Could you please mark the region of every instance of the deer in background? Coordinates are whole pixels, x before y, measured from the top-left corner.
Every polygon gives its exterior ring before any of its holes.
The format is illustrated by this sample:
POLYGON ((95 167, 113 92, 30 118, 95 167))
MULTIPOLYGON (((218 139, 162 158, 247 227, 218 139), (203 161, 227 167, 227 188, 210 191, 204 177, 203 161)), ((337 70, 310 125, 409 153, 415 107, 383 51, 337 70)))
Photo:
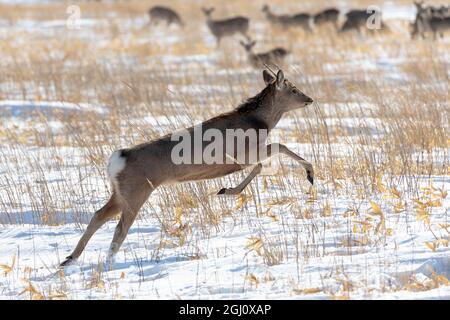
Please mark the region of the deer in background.
POLYGON ((429 6, 425 7, 422 2, 414 2, 417 11, 415 20, 412 25, 412 30, 411 35, 413 39, 419 35, 423 38, 426 32, 432 32, 435 40, 439 34, 443 37, 445 31, 450 31, 450 8, 444 6, 438 7, 429 6))
POLYGON ((273 24, 288 28, 291 27, 299 27, 308 32, 313 32, 310 24, 311 19, 311 15, 307 13, 299 13, 292 15, 277 15, 272 13, 268 5, 264 5, 262 8, 262 12, 264 12, 268 20, 273 24))
POLYGON ((324 24, 331 23, 337 30, 338 28, 338 24, 340 12, 338 9, 334 8, 329 8, 323 10, 319 12, 313 16, 313 21, 314 25, 319 26, 326 25, 324 24))
POLYGON ((425 23, 425 16, 426 14, 425 9, 423 6, 423 2, 414 2, 414 4, 416 8, 416 16, 414 21, 411 25, 412 29, 411 34, 411 36, 413 39, 420 35, 422 38, 425 27, 424 25, 425 23))
POLYGON ((310 25, 312 17, 311 16, 309 13, 298 13, 294 15, 293 14, 290 25, 288 26, 300 27, 304 30, 308 32, 312 32, 311 23, 310 25))
POLYGON ((167 26, 174 24, 178 25, 182 27, 184 26, 184 24, 179 15, 173 10, 169 8, 161 6, 154 6, 149 10, 150 22, 151 24, 156 25, 160 23, 161 22, 166 22, 167 26))
POLYGON ((239 41, 242 46, 243 46, 247 53, 248 59, 252 65, 256 68, 266 65, 278 65, 284 60, 285 56, 289 54, 289 51, 281 47, 278 47, 266 52, 262 53, 254 53, 252 49, 257 42, 249 40, 248 42, 239 41))
POLYGON ((291 15, 277 15, 271 12, 271 11, 268 5, 264 5, 261 10, 265 15, 267 19, 270 23, 274 24, 278 24, 282 26, 284 25, 288 25, 290 20, 291 20, 291 15))
POLYGON ((351 30, 355 30, 359 33, 361 33, 361 30, 365 28, 366 26, 367 21, 371 15, 366 10, 362 10, 354 9, 356 10, 351 10, 345 14, 346 19, 340 30, 340 32, 346 32, 351 30))
POLYGON ((450 16, 432 16, 428 21, 429 26, 431 31, 433 32, 434 38, 435 39, 437 39, 438 34, 442 37, 444 37, 444 33, 448 31, 450 31, 450 16))
POLYGON ((216 39, 218 48, 220 46, 220 42, 223 37, 230 36, 241 33, 245 38, 249 39, 248 33, 249 27, 249 19, 245 17, 239 16, 231 18, 220 20, 213 20, 211 15, 214 10, 213 6, 210 8, 202 8, 202 10, 205 15, 207 19, 207 24, 209 29, 216 39))
MULTIPOLYGON (((107 168, 107 172, 113 191, 108 202, 95 213, 73 252, 60 265, 67 266, 79 257, 93 234, 107 221, 120 214, 120 219, 116 227, 109 251, 110 262, 119 250, 140 210, 151 194, 157 187, 170 184, 218 178, 252 167, 250 174, 237 186, 230 188, 223 188, 217 193, 223 195, 238 195, 261 171, 263 161, 278 154, 283 154, 295 160, 306 169, 308 181, 313 184, 314 172, 311 164, 282 144, 276 143, 266 144, 268 133, 274 128, 285 113, 308 106, 314 101, 298 89, 295 85, 285 78, 283 71, 279 70, 276 75, 264 70, 263 75, 265 86, 261 92, 240 105, 235 109, 204 122, 200 125, 202 132, 214 130, 225 136, 229 129, 256 132, 257 140, 252 144, 245 142, 245 161, 239 163, 224 161, 229 158, 236 159, 239 155, 239 145, 233 144, 230 152, 228 142, 222 143, 224 152, 220 163, 207 163, 203 160, 199 163, 174 163, 172 151, 180 143, 174 140, 171 134, 158 139, 132 147, 115 151, 110 157, 107 168), (250 153, 259 155, 254 161, 247 160, 250 153), (266 150, 262 157, 260 150, 266 150)), ((200 126, 194 126, 185 130, 189 134, 188 138, 195 158, 197 136, 195 132, 200 126)), ((200 144, 201 155, 212 142, 201 139, 200 144)))
MULTIPOLYGON (((362 30, 369 30, 368 23, 372 17, 376 13, 372 12, 369 12, 366 10, 353 9, 355 10, 351 10, 345 14, 346 19, 339 32, 345 32, 355 30, 359 33, 362 33, 362 30)), ((380 29, 384 30, 388 29, 384 22, 380 20, 380 29)), ((380 18, 381 20, 381 15, 380 18)))

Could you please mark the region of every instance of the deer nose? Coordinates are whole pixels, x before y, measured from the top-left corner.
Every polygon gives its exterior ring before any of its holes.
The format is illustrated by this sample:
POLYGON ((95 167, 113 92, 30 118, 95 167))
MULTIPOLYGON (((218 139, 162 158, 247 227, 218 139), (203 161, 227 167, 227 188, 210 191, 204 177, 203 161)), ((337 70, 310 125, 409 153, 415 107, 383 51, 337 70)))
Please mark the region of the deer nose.
POLYGON ((309 104, 313 102, 313 101, 314 100, 309 97, 307 97, 306 102, 307 103, 309 104))

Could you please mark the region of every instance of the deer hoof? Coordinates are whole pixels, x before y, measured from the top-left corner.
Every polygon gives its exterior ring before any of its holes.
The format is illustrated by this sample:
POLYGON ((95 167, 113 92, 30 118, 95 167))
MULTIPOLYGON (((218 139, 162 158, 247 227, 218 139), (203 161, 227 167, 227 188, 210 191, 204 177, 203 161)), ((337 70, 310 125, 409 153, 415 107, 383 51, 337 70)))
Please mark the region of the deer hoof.
POLYGON ((308 175, 307 176, 308 181, 312 184, 310 185, 314 185, 314 180, 312 176, 308 175))
POLYGON ((69 265, 73 262, 74 262, 74 260, 72 256, 68 256, 60 265, 62 267, 68 266, 69 265))

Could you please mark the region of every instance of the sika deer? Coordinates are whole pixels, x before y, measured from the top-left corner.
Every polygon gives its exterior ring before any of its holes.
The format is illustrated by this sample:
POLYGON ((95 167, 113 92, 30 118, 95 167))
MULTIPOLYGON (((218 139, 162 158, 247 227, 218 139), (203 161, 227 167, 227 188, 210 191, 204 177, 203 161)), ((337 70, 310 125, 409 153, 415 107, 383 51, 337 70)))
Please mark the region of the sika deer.
POLYGON ((116 228, 109 252, 109 258, 112 259, 121 246, 141 207, 157 187, 164 185, 183 182, 217 178, 252 167, 251 173, 237 187, 221 189, 217 194, 234 195, 239 194, 262 169, 261 162, 276 154, 284 154, 299 162, 306 170, 308 180, 312 185, 314 175, 312 165, 283 145, 278 143, 266 144, 268 133, 274 128, 285 113, 305 107, 314 101, 304 94, 285 78, 281 70, 274 76, 264 69, 263 76, 266 86, 262 91, 233 110, 206 121, 199 125, 186 129, 182 134, 176 133, 133 147, 115 151, 108 161, 107 172, 112 188, 111 198, 102 208, 95 213, 73 252, 60 266, 66 266, 79 257, 92 235, 106 222, 120 213, 121 217, 116 228), (211 162, 205 158, 206 152, 218 141, 222 141, 214 152, 220 156, 211 162), (187 156, 187 161, 181 163, 178 158, 180 143, 188 146, 183 152, 183 157, 187 156), (231 139, 221 140, 218 138, 230 135, 230 131, 238 133, 231 139), (202 136, 213 132, 215 137, 214 142, 202 136), (235 144, 235 137, 242 142, 235 144))
POLYGON ((340 12, 338 9, 333 8, 329 8, 322 11, 314 15, 313 19, 314 25, 319 26, 326 25, 324 24, 331 23, 337 30, 338 28, 338 23, 340 12))
POLYGON ((312 29, 310 23, 312 18, 310 14, 306 13, 299 13, 294 15, 293 15, 290 23, 289 26, 300 27, 306 31, 308 32, 312 32, 312 29))
POLYGON ((424 37, 426 31, 432 32, 435 39, 439 33, 442 37, 445 31, 450 30, 450 17, 448 8, 444 6, 438 7, 440 8, 431 6, 425 7, 423 6, 423 2, 414 2, 417 10, 415 22, 412 25, 412 38, 416 38, 419 34, 422 37, 424 37))
POLYGON ((151 24, 156 25, 160 23, 161 22, 166 22, 168 27, 172 24, 175 24, 183 27, 185 25, 184 24, 178 14, 173 10, 169 8, 161 6, 154 6, 149 10, 150 22, 151 24))
POLYGON ((291 16, 289 15, 276 15, 273 13, 271 11, 268 5, 264 5, 261 10, 261 11, 265 13, 267 20, 269 20, 270 23, 274 24, 278 24, 282 26, 288 24, 291 18, 291 16))
POLYGON ((436 38, 439 33, 442 38, 444 35, 445 31, 450 31, 450 17, 446 17, 434 16, 436 17, 431 17, 428 22, 430 28, 434 35, 435 40, 436 38))
POLYGON ((257 41, 251 41, 246 43, 240 40, 240 43, 246 51, 248 56, 248 59, 252 65, 256 68, 266 65, 277 65, 281 63, 285 57, 289 53, 286 49, 279 47, 273 49, 269 51, 262 53, 253 53, 252 49, 256 42, 257 41))
POLYGON ((425 29, 425 24, 426 14, 427 16, 426 10, 423 5, 423 2, 413 2, 416 7, 416 15, 415 20, 412 24, 412 29, 411 36, 414 40, 419 34, 422 38, 423 37, 425 29))
POLYGON ((262 6, 262 11, 266 14, 266 18, 273 24, 288 28, 291 27, 300 27, 307 32, 311 32, 312 30, 310 23, 311 19, 311 15, 307 13, 298 13, 294 15, 277 15, 271 12, 270 8, 266 5, 262 6))
POLYGON ((450 14, 450 6, 446 6, 442 5, 439 7, 435 7, 431 6, 431 12, 432 16, 436 17, 445 18, 449 16, 450 14))
MULTIPOLYGON (((372 19, 374 14, 379 14, 381 13, 368 12, 370 11, 354 9, 356 10, 351 10, 345 14, 346 19, 339 32, 345 32, 355 30, 359 33, 363 30, 371 30, 368 24, 371 19, 372 19)), ((380 20, 379 28, 387 31, 387 26, 380 20)), ((381 15, 380 18, 381 20, 381 15)))
POLYGON ((240 33, 246 38, 248 39, 249 19, 245 17, 240 16, 226 19, 222 20, 213 20, 211 15, 215 8, 201 8, 207 19, 207 24, 211 32, 215 37, 217 42, 217 46, 220 46, 220 41, 223 37, 230 36, 240 33))
POLYGON ((361 33, 361 30, 366 27, 367 20, 368 20, 370 16, 369 12, 368 14, 365 10, 352 10, 347 13, 346 14, 346 19, 343 25, 340 30, 340 32, 344 32, 352 30, 355 30, 359 32, 357 33, 361 33))

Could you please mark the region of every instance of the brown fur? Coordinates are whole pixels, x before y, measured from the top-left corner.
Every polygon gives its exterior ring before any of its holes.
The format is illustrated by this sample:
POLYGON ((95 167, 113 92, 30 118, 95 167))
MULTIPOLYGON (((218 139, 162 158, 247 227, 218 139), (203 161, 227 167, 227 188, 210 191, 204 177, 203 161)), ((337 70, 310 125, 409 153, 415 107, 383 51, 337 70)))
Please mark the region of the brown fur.
POLYGON ((217 46, 219 46, 220 42, 223 37, 231 36, 237 34, 241 34, 248 39, 249 19, 246 17, 239 16, 221 20, 213 20, 211 15, 215 8, 202 8, 202 10, 205 15, 207 19, 207 23, 208 27, 215 38, 217 42, 217 46))
MULTIPOLYGON (((221 189, 218 194, 239 194, 245 187, 261 170, 261 161, 266 160, 258 158, 256 163, 251 162, 224 164, 174 164, 171 157, 172 148, 180 142, 171 140, 171 134, 162 138, 119 151, 118 158, 126 161, 125 165, 115 177, 111 177, 114 191, 111 198, 105 206, 95 213, 84 234, 73 252, 61 265, 67 265, 73 260, 79 257, 92 235, 109 219, 122 212, 121 218, 116 228, 109 252, 112 256, 118 251, 139 211, 154 189, 158 186, 189 181, 218 178, 254 165, 252 172, 241 184, 234 188, 221 189)), ((218 116, 202 123, 203 132, 208 129, 218 129, 224 136, 226 129, 265 129, 272 130, 285 112, 305 107, 313 100, 301 92, 292 83, 284 79, 284 74, 280 69, 276 78, 264 69, 263 76, 267 87, 254 97, 249 99, 232 111, 218 116)), ((277 144, 267 145, 268 157, 281 153, 290 156, 303 165, 307 172, 309 181, 313 183, 313 170, 311 164, 291 151, 283 145, 277 144)), ((257 145, 247 145, 246 153, 265 146, 267 137, 258 137, 257 145)), ((203 142, 202 151, 207 145, 211 142, 203 142)), ((193 133, 194 127, 190 127, 188 131, 193 133)), ((236 159, 237 150, 234 154, 230 156, 236 159)), ((224 152, 227 144, 224 143, 224 152)))
POLYGON ((299 27, 308 32, 312 31, 310 24, 311 19, 311 15, 307 13, 299 13, 291 15, 287 15, 285 14, 281 15, 277 15, 271 12, 269 6, 264 5, 262 9, 266 16, 266 17, 272 24, 281 26, 286 28, 293 27, 299 27))
POLYGON ((184 26, 184 24, 179 15, 173 10, 169 8, 160 6, 154 6, 149 10, 150 22, 151 24, 156 25, 160 22, 164 22, 169 26, 172 24, 176 24, 180 26, 184 26))
POLYGON ((257 68, 266 65, 279 65, 289 53, 286 49, 279 47, 273 49, 269 51, 261 53, 254 53, 252 49, 256 42, 257 41, 250 41, 246 43, 240 40, 240 44, 243 46, 247 53, 248 59, 252 66, 257 68))

